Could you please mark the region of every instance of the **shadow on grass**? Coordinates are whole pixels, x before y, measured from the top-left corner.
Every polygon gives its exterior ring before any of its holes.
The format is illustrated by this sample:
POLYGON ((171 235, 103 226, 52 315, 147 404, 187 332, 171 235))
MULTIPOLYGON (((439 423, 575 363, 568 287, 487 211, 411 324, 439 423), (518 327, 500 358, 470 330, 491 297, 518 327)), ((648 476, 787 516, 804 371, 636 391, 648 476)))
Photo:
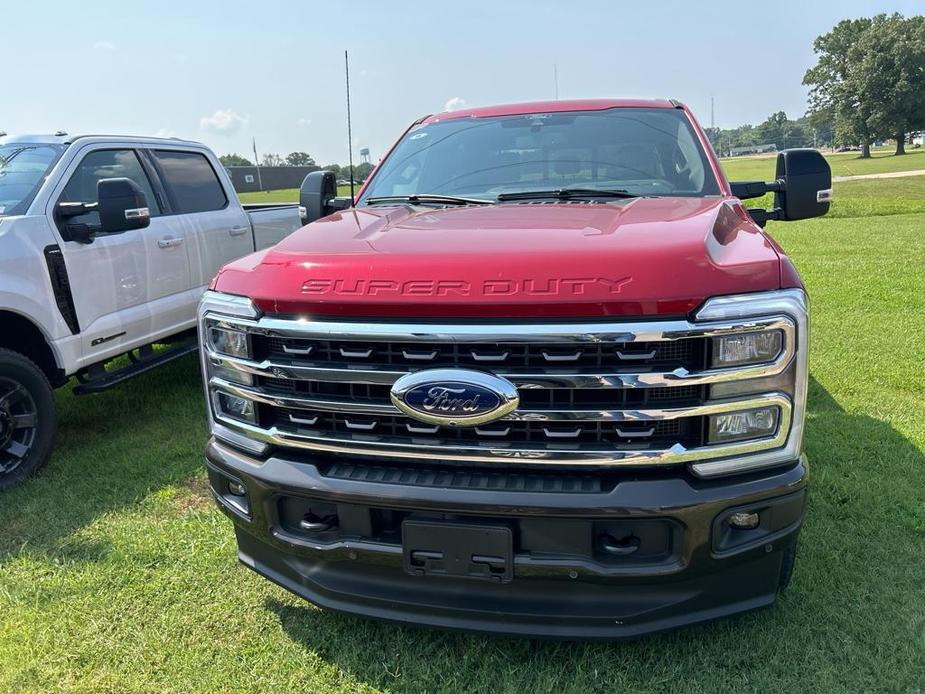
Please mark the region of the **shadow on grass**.
POLYGON ((207 434, 197 358, 190 356, 98 395, 75 397, 68 386, 55 393, 60 418, 57 444, 49 465, 23 484, 0 495, 0 559, 25 547, 32 551, 66 554, 69 558, 93 560, 106 554, 106 548, 96 544, 92 548, 68 536, 103 515, 139 502, 147 495, 168 485, 183 485, 202 469, 202 454, 207 434))
MULTIPOLYGON (((756 682, 790 680, 805 675, 822 691, 837 684, 881 686, 893 676, 914 685, 913 663, 921 662, 925 633, 925 615, 921 608, 909 610, 921 592, 915 577, 923 553, 925 461, 922 451, 883 421, 845 412, 817 381, 811 381, 806 449, 811 461, 810 499, 795 577, 789 590, 770 609, 629 642, 550 642, 428 630, 324 612, 296 599, 269 598, 265 607, 276 613, 284 633, 304 648, 373 687, 418 690, 586 690, 639 685, 669 690, 676 673, 703 672, 707 690, 740 685, 752 689, 756 682)), ((698 689, 693 681, 681 689, 698 689)))

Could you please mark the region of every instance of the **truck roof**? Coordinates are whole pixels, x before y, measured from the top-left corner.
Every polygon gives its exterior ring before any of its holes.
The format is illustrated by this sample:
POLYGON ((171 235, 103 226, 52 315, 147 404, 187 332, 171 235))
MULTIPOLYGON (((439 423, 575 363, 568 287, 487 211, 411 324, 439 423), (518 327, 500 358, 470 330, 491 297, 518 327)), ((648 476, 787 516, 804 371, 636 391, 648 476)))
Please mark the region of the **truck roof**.
POLYGON ((0 142, 7 144, 15 143, 46 144, 71 144, 79 140, 88 139, 97 139, 112 142, 137 143, 156 142, 191 145, 203 147, 203 143, 177 138, 96 134, 71 135, 61 131, 53 134, 36 134, 0 135, 0 142))
POLYGON ((672 99, 587 99, 544 101, 508 104, 481 107, 433 114, 421 120, 422 124, 452 119, 470 117, 474 118, 483 117, 574 111, 593 111, 617 108, 680 108, 682 104, 672 99))

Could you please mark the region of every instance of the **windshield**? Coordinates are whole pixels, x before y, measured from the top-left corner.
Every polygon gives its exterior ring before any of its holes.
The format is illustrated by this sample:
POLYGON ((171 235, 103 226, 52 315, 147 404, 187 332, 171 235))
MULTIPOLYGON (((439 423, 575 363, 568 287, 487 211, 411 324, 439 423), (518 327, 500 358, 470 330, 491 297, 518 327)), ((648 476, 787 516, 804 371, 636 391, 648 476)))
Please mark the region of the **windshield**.
POLYGON ((458 118, 412 127, 382 164, 359 202, 363 204, 376 197, 419 195, 465 196, 496 201, 499 195, 520 192, 571 189, 618 190, 635 195, 677 196, 719 195, 719 187, 708 160, 686 115, 681 110, 662 108, 615 108, 601 111, 564 112, 478 118, 458 118))
POLYGON ((42 183, 45 177, 64 149, 64 145, 16 143, 0 145, 0 216, 8 216, 24 214, 42 183))

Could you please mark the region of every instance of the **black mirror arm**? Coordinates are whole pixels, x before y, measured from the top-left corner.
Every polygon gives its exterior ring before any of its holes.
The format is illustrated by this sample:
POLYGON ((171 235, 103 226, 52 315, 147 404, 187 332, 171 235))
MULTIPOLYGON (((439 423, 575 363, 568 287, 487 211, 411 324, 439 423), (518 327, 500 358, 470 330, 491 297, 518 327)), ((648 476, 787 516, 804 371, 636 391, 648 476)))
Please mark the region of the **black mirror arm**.
POLYGON ((730 190, 732 195, 742 200, 753 198, 760 197, 770 192, 781 192, 785 190, 785 180, 781 178, 774 181, 752 181, 730 182, 730 190))
POLYGON ((764 228, 768 221, 776 221, 785 219, 783 210, 779 208, 768 210, 761 208, 748 208, 747 211, 753 220, 759 227, 764 228))
POLYGON ((57 212, 60 217, 64 219, 68 219, 90 213, 98 210, 98 203, 68 202, 60 202, 57 206, 57 212))

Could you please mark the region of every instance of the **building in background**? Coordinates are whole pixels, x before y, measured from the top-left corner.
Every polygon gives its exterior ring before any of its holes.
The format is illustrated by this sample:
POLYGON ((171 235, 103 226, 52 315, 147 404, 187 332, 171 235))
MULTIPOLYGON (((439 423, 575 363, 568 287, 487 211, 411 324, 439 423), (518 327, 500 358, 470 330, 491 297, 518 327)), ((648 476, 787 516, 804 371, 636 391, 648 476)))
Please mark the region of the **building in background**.
POLYGON ((231 178, 235 190, 239 193, 246 192, 265 191, 298 188, 307 174, 321 169, 319 166, 259 166, 259 174, 256 166, 230 166, 226 168, 231 178))

